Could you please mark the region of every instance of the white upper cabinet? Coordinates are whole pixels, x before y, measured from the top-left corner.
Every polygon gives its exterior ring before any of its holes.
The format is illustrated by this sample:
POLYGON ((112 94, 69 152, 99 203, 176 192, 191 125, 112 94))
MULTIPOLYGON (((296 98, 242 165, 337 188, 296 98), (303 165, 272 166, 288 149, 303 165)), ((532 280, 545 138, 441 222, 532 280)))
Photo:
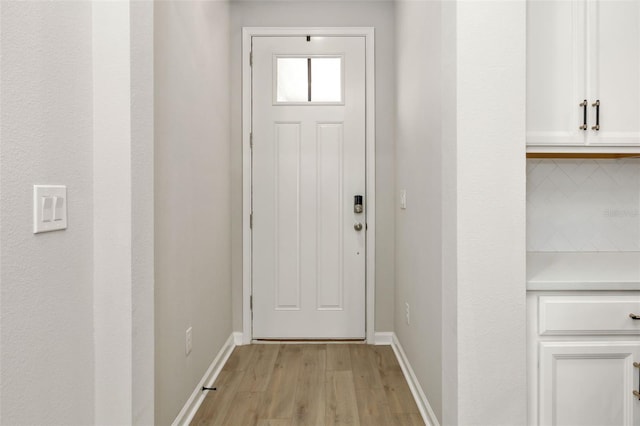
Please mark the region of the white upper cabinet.
POLYGON ((527 139, 528 145, 583 145, 585 134, 579 127, 582 123, 583 109, 579 105, 586 96, 585 29, 585 3, 577 1, 534 1, 528 1, 527 10, 527 139))
POLYGON ((620 146, 640 144, 640 0, 608 1, 588 2, 589 16, 588 24, 589 44, 594 47, 587 51, 589 62, 587 73, 589 84, 589 101, 600 100, 600 131, 591 131, 591 125, 595 125, 593 113, 588 139, 589 144, 603 144, 620 146))
POLYGON ((529 0, 527 10, 527 142, 529 152, 638 152, 640 148, 640 1, 628 0, 583 0, 561 1, 529 0))

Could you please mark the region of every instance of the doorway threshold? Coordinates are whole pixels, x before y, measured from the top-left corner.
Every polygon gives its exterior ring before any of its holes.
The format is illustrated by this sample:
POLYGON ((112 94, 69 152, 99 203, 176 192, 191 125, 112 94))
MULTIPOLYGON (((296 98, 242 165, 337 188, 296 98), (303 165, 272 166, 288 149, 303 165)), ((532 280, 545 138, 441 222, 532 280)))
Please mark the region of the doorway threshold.
POLYGON ((253 344, 365 344, 367 339, 254 339, 250 342, 253 344))

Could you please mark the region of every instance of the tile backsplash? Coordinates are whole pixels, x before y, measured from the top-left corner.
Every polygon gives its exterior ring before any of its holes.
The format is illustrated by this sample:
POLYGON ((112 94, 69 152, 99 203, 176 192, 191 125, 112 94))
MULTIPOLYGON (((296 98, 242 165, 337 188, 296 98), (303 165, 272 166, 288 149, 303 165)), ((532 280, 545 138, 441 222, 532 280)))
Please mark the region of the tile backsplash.
POLYGON ((565 251, 640 251, 640 159, 585 160, 563 159, 528 159, 527 164, 527 250, 548 252, 565 251))

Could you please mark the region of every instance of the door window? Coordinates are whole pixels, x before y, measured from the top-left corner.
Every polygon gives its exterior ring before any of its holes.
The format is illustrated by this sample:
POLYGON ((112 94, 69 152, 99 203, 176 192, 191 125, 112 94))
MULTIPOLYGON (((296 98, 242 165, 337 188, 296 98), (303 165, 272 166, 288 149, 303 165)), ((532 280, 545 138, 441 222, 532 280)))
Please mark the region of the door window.
POLYGON ((328 104, 332 105, 343 104, 344 97, 343 82, 343 58, 339 56, 315 56, 311 57, 303 56, 276 56, 274 62, 275 71, 274 76, 274 104, 278 105, 287 104, 303 105, 308 104, 328 104))

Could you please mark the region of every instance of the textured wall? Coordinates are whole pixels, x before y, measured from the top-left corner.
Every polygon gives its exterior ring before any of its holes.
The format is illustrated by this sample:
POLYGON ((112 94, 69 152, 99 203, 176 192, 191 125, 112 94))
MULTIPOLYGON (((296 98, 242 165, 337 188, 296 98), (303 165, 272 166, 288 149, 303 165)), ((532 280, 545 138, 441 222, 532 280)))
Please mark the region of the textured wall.
POLYGON ((153 296, 153 60, 153 5, 151 1, 94 2, 93 10, 93 134, 94 272, 95 424, 153 424, 153 296))
POLYGON ((171 424, 231 332, 230 236, 229 93, 229 68, 228 3, 213 1, 155 2, 155 186, 156 345, 156 425, 171 424), (193 352, 185 357, 185 330, 193 326, 193 352))
POLYGON ((92 200, 92 9, 91 2, 2 2, 0 9, 0 87, 0 190, 1 196, 0 227, 0 424, 29 424, 92 424, 94 419, 92 252, 93 219, 92 200), (32 231, 32 184, 65 184, 68 190, 68 230, 35 235, 32 231))
MULTIPOLYGON (((526 211, 525 116, 526 48, 525 1, 457 1, 455 94, 445 93, 456 98, 456 163, 454 169, 445 168, 446 174, 455 173, 455 187, 444 189, 455 193, 457 206, 455 211, 444 211, 445 216, 453 215, 457 224, 456 233, 445 238, 455 238, 457 270, 456 282, 445 280, 444 287, 456 286, 457 370, 457 425, 526 425, 526 345, 525 340, 526 252, 525 241, 526 211)), ((442 420, 448 424, 453 422, 445 415, 442 420)), ((444 364, 451 362, 443 355, 444 364)), ((446 302, 443 309, 452 308, 446 302)))
POLYGON ((394 3, 390 1, 233 1, 231 5, 231 108, 232 130, 231 155, 232 179, 231 183, 232 211, 233 328, 237 331, 242 331, 242 185, 241 100, 241 32, 243 26, 278 26, 291 27, 338 26, 347 27, 352 26, 375 27, 376 61, 376 304, 375 331, 388 331, 393 329, 394 269, 394 140, 395 106, 394 3))
POLYGON ((527 163, 527 251, 640 251, 640 161, 636 159, 600 160, 545 160, 529 159, 527 163))

